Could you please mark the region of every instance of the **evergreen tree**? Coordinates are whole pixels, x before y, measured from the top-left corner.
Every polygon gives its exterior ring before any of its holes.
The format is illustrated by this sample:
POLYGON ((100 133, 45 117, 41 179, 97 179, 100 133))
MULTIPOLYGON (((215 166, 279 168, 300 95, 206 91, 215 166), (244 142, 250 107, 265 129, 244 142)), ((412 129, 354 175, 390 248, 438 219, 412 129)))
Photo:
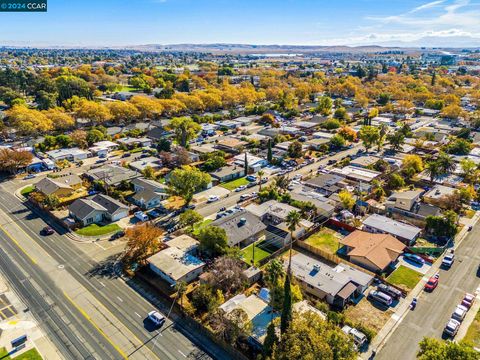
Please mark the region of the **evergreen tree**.
POLYGON ((247 154, 245 151, 244 169, 245 167, 245 175, 248 175, 249 170, 248 165, 248 161, 247 154))
POLYGON ((284 288, 284 299, 281 317, 281 333, 284 334, 288 329, 292 320, 292 299, 290 279, 290 272, 288 272, 285 279, 284 288))
POLYGON ((273 158, 272 152, 272 148, 271 139, 269 139, 268 142, 268 146, 267 159, 269 163, 271 163, 273 158))
POLYGON ((263 348, 263 357, 268 359, 271 355, 273 351, 273 347, 277 344, 279 340, 276 334, 274 322, 272 320, 267 328, 267 333, 264 341, 263 348))
POLYGON ((432 75, 431 82, 431 86, 435 86, 436 80, 436 71, 434 71, 432 75))

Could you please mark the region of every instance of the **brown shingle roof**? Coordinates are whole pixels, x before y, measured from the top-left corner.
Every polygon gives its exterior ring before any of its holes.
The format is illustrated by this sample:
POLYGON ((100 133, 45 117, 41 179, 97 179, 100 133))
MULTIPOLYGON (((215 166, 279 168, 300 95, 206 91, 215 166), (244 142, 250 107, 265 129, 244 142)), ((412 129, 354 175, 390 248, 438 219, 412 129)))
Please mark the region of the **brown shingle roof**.
POLYGON ((390 262, 395 261, 405 248, 405 245, 390 234, 374 234, 357 230, 340 241, 340 243, 353 249, 348 254, 349 256, 362 257, 368 260, 380 269, 384 269, 390 262))

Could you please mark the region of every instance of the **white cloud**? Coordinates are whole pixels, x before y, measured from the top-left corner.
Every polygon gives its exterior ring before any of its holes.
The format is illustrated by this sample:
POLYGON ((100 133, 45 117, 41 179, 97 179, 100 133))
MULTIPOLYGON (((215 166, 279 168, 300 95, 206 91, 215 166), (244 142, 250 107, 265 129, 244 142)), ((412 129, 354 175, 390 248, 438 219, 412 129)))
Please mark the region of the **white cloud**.
POLYGON ((436 7, 439 5, 443 4, 445 1, 446 0, 441 0, 437 1, 434 1, 418 6, 410 11, 409 13, 413 13, 428 9, 436 7))

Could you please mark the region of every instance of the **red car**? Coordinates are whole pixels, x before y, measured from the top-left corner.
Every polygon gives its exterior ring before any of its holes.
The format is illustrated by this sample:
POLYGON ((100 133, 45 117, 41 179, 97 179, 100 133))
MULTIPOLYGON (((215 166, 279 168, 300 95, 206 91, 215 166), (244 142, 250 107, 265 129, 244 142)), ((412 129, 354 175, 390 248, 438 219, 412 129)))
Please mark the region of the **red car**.
POLYGON ((427 291, 431 292, 432 291, 437 287, 439 280, 439 276, 438 274, 436 275, 431 277, 427 282, 424 287, 424 290, 427 291))

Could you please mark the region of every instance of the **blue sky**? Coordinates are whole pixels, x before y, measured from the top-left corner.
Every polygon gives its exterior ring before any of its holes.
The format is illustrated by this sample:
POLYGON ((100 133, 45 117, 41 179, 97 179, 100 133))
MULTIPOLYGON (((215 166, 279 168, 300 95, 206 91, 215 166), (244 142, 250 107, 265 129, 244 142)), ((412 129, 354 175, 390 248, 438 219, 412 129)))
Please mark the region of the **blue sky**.
POLYGON ((461 41, 463 46, 480 44, 480 0, 436 0, 432 1, 404 0, 48 0, 48 13, 0 13, 0 45, 19 45, 114 46, 148 44, 201 43, 223 42, 253 44, 356 45, 379 44, 386 45, 420 44, 425 38, 453 46, 461 41))

